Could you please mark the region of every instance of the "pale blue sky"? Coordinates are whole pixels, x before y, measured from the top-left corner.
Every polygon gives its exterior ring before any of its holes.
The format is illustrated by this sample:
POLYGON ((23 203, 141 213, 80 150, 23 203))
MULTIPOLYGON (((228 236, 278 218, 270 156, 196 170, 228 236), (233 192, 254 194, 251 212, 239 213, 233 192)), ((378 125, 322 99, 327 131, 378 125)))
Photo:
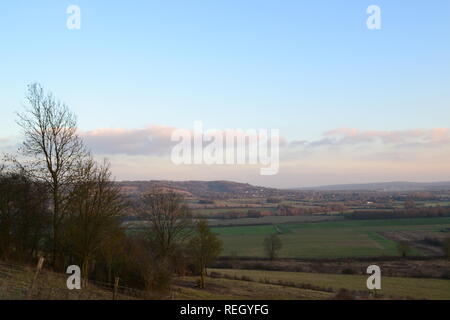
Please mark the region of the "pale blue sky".
POLYGON ((202 120, 207 128, 280 128, 282 136, 291 139, 319 139, 324 131, 345 127, 366 130, 398 130, 444 128, 450 126, 450 0, 412 1, 319 0, 311 1, 289 0, 147 0, 117 1, 95 0, 1 0, 0 5, 0 138, 15 135, 14 111, 20 109, 28 82, 39 82, 69 104, 78 116, 81 129, 112 128, 134 129, 155 125, 191 128, 193 120, 202 120), (373 4, 380 5, 382 12, 382 31, 368 30, 366 26, 366 8, 373 4), (66 28, 66 9, 71 3, 81 7, 81 31, 71 31, 66 28))

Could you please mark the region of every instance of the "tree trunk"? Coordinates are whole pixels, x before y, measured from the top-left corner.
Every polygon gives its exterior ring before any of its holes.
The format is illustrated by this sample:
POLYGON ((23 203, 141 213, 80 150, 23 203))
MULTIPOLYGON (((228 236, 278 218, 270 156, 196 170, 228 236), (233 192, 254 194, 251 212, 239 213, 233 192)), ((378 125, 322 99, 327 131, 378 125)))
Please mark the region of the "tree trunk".
POLYGON ((112 283, 112 263, 110 262, 108 262, 108 283, 112 283))
POLYGON ((83 280, 83 287, 86 288, 87 288, 88 284, 89 274, 89 260, 90 259, 86 258, 83 260, 82 269, 82 273, 81 277, 83 280))
POLYGON ((58 249, 59 235, 59 225, 58 221, 59 211, 59 207, 58 188, 54 185, 53 198, 53 239, 52 258, 52 262, 53 268, 56 268, 57 253, 58 249))
POLYGON ((200 281, 200 288, 203 289, 205 288, 205 268, 203 267, 201 268, 200 281))

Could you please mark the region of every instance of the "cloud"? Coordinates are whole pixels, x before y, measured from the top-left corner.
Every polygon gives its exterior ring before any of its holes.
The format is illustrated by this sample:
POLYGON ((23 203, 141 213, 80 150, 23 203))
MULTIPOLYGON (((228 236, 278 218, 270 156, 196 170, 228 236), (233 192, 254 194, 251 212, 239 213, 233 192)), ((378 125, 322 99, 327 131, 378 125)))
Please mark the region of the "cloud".
MULTIPOLYGON (((339 128, 325 132, 322 138, 310 141, 304 140, 296 140, 288 141, 284 137, 280 137, 280 148, 287 147, 292 150, 299 149, 304 150, 321 147, 349 147, 356 148, 365 146, 390 147, 405 149, 416 149, 424 147, 437 147, 450 144, 450 128, 399 130, 360 130, 353 128, 339 128)), ((123 154, 128 155, 139 155, 166 156, 170 154, 172 147, 177 143, 171 141, 172 133, 178 128, 165 126, 153 126, 142 129, 98 129, 81 133, 82 137, 90 149, 96 154, 109 155, 123 154)), ((0 144, 8 140, 0 138, 0 144)), ((224 129, 215 131, 224 134, 224 129)), ((193 130, 184 130, 192 134, 193 130)))
MULTIPOLYGON (((157 179, 194 180, 202 179, 206 180, 223 179, 254 183, 265 185, 283 186, 323 184, 343 182, 397 180, 429 180, 450 179, 450 129, 446 128, 399 130, 360 130, 352 128, 340 128, 327 131, 320 138, 307 140, 287 140, 280 136, 280 174, 270 178, 259 176, 259 166, 225 166, 189 165, 177 166, 172 163, 169 156, 173 147, 177 142, 171 142, 172 133, 179 128, 163 126, 152 126, 147 128, 137 129, 101 129, 84 132, 80 134, 95 155, 108 156, 112 162, 114 172, 119 179, 157 179)), ((192 134, 193 130, 184 130, 192 134)), ((215 131, 223 134, 223 130, 215 131)))
MULTIPOLYGON (((171 141, 172 133, 179 128, 157 125, 139 129, 98 129, 79 133, 87 145, 98 157, 106 156, 111 160, 114 174, 120 179, 129 179, 220 180, 233 180, 258 184, 285 187, 291 186, 390 180, 450 180, 450 128, 398 130, 362 130, 351 128, 338 128, 324 132, 320 138, 307 140, 297 139, 287 140, 280 136, 280 173, 274 177, 260 176, 260 166, 243 165, 227 166, 189 165, 175 166, 169 157, 173 146, 178 143, 171 141)), ((0 137, 0 152, 12 152, 17 149, 21 137, 0 137)), ((193 130, 184 130, 192 134, 193 130)), ((223 134, 224 130, 216 130, 223 134)))
MULTIPOLYGON (((178 142, 171 141, 172 134, 179 128, 160 126, 152 126, 144 129, 100 129, 84 132, 80 134, 86 144, 95 154, 108 155, 116 155, 120 154, 125 155, 158 156, 164 156, 169 155, 172 149, 178 142)), ((210 130, 205 129, 202 134, 211 133, 215 133, 222 136, 224 148, 226 148, 226 137, 228 132, 233 136, 243 138, 247 147, 253 141, 257 141, 259 130, 210 130)), ((280 137, 279 142, 280 147, 287 146, 286 138, 280 137)), ((179 133, 187 134, 193 136, 194 131, 181 129, 179 133)), ((204 142, 203 146, 207 145, 212 142, 204 142)))
POLYGON ((305 146, 308 142, 305 140, 294 140, 290 142, 288 146, 291 148, 299 147, 301 146, 305 146))
POLYGON ((437 128, 425 130, 424 129, 404 130, 393 130, 389 131, 375 130, 368 130, 366 131, 353 128, 339 128, 325 132, 322 139, 297 145, 302 145, 311 147, 332 146, 348 146, 366 144, 378 144, 395 146, 399 147, 410 146, 429 146, 446 144, 450 144, 450 128, 437 128))
POLYGON ((94 153, 112 155, 118 154, 135 155, 164 155, 169 153, 172 146, 171 135, 176 128, 161 126, 152 126, 148 128, 127 130, 128 129, 99 129, 82 133, 81 136, 87 145, 94 153))

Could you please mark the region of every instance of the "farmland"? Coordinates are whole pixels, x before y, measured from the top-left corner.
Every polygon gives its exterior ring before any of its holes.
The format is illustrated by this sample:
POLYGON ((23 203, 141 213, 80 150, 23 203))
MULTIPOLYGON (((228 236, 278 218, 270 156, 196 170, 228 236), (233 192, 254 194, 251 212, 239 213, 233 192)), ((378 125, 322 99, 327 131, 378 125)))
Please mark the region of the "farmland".
MULTIPOLYGON (((267 191, 267 195, 241 198, 229 197, 211 199, 205 196, 200 199, 192 197, 185 202, 191 209, 193 220, 206 219, 213 233, 222 241, 222 250, 217 261, 210 266, 206 290, 198 290, 196 278, 191 276, 178 277, 173 284, 173 299, 339 299, 344 289, 348 298, 365 299, 379 298, 384 299, 450 299, 449 261, 444 254, 444 241, 450 237, 449 193, 439 191, 429 194, 360 191, 342 192, 291 192, 276 194, 267 191), (374 297, 368 291, 366 284, 368 265, 378 265, 382 271, 382 290, 374 297), (264 240, 270 235, 277 235, 282 245, 273 261, 264 250, 264 240), (398 249, 403 246, 408 247, 407 254, 398 249)), ((150 225, 150 220, 131 219, 125 223, 131 233, 137 234, 150 225)))
MULTIPOLYGON (((255 258, 263 256, 262 241, 268 234, 278 234, 283 244, 280 254, 280 258, 331 258, 389 256, 398 256, 397 242, 382 235, 382 232, 392 231, 419 232, 431 236, 436 236, 443 234, 442 230, 450 227, 450 218, 418 218, 411 219, 373 220, 356 221, 352 220, 302 223, 290 223, 267 225, 221 227, 212 228, 214 232, 219 235, 224 245, 223 256, 251 257, 255 258)), ((413 248, 411 254, 420 256, 425 254, 422 250, 413 248)))

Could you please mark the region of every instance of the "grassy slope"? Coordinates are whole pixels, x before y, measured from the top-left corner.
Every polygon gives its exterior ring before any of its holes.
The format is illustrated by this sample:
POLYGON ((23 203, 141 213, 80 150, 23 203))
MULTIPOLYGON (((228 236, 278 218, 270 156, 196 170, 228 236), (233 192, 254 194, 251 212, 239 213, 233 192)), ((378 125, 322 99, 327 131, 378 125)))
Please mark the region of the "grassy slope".
MULTIPOLYGON (((306 299, 327 299, 331 297, 331 293, 321 291, 296 288, 270 284, 236 280, 207 278, 207 287, 204 291, 194 288, 197 278, 187 277, 185 278, 176 278, 173 288, 173 298, 178 299, 198 300, 207 299, 287 299, 293 300, 306 299)), ((351 290, 366 290, 365 284, 367 277, 356 275, 343 275, 266 271, 214 269, 210 270, 229 275, 245 276, 257 281, 263 281, 268 278, 273 284, 280 280, 297 284, 310 284, 317 287, 332 288, 337 290, 343 288, 351 290)), ((381 294, 404 297, 435 299, 450 299, 450 280, 406 278, 383 277, 381 294)), ((42 272, 33 294, 33 299, 93 299, 110 300, 112 296, 110 291, 90 285, 88 289, 83 289, 79 291, 69 291, 66 287, 66 275, 49 272, 42 272)), ((32 269, 25 267, 16 268, 0 264, 0 300, 9 299, 24 299, 34 274, 32 269)), ((135 299, 128 296, 120 295, 118 299, 135 299)))
POLYGON ((196 282, 197 278, 186 277, 175 281, 174 292, 174 298, 181 300, 232 300, 236 299, 243 300, 319 300, 331 298, 332 294, 327 292, 286 287, 275 285, 252 282, 225 279, 207 278, 207 287, 203 290, 197 289, 193 286, 196 282))
MULTIPOLYGON (((330 293, 319 291, 294 288, 290 288, 274 285, 222 279, 207 279, 207 289, 201 290, 195 287, 198 278, 190 277, 183 278, 175 278, 171 296, 175 299, 197 300, 220 299, 228 300, 237 299, 241 299, 245 300, 250 299, 289 299, 293 300, 316 299, 326 299, 330 297, 330 293)), ((43 300, 112 300, 112 292, 95 286, 90 283, 89 287, 71 291, 67 289, 66 285, 67 275, 55 273, 43 270, 33 291, 32 299, 43 300)), ((26 299, 28 291, 34 275, 33 268, 21 266, 13 266, 0 263, 0 300, 19 300, 26 299)), ((127 300, 136 298, 120 294, 117 298, 127 300)))
MULTIPOLYGON (((242 276, 250 277, 252 280, 263 281, 267 279, 274 281, 282 280, 300 284, 310 284, 322 287, 330 287, 337 290, 342 289, 365 291, 367 290, 366 283, 367 277, 359 275, 345 275, 325 274, 286 272, 245 270, 235 270, 211 269, 211 270, 222 274, 242 276)), ((387 296, 404 297, 409 297, 419 299, 441 299, 450 300, 450 280, 436 279, 410 278, 382 277, 382 288, 379 292, 387 296)))
MULTIPOLYGON (((112 300, 112 292, 89 284, 88 288, 84 288, 80 290, 68 290, 66 283, 68 275, 51 272, 43 269, 38 278, 32 293, 32 299, 43 300, 87 300, 112 300)), ((25 299, 35 274, 34 269, 29 267, 0 263, 0 300, 18 300, 25 299)), ((134 299, 127 296, 121 295, 120 299, 134 299)))

